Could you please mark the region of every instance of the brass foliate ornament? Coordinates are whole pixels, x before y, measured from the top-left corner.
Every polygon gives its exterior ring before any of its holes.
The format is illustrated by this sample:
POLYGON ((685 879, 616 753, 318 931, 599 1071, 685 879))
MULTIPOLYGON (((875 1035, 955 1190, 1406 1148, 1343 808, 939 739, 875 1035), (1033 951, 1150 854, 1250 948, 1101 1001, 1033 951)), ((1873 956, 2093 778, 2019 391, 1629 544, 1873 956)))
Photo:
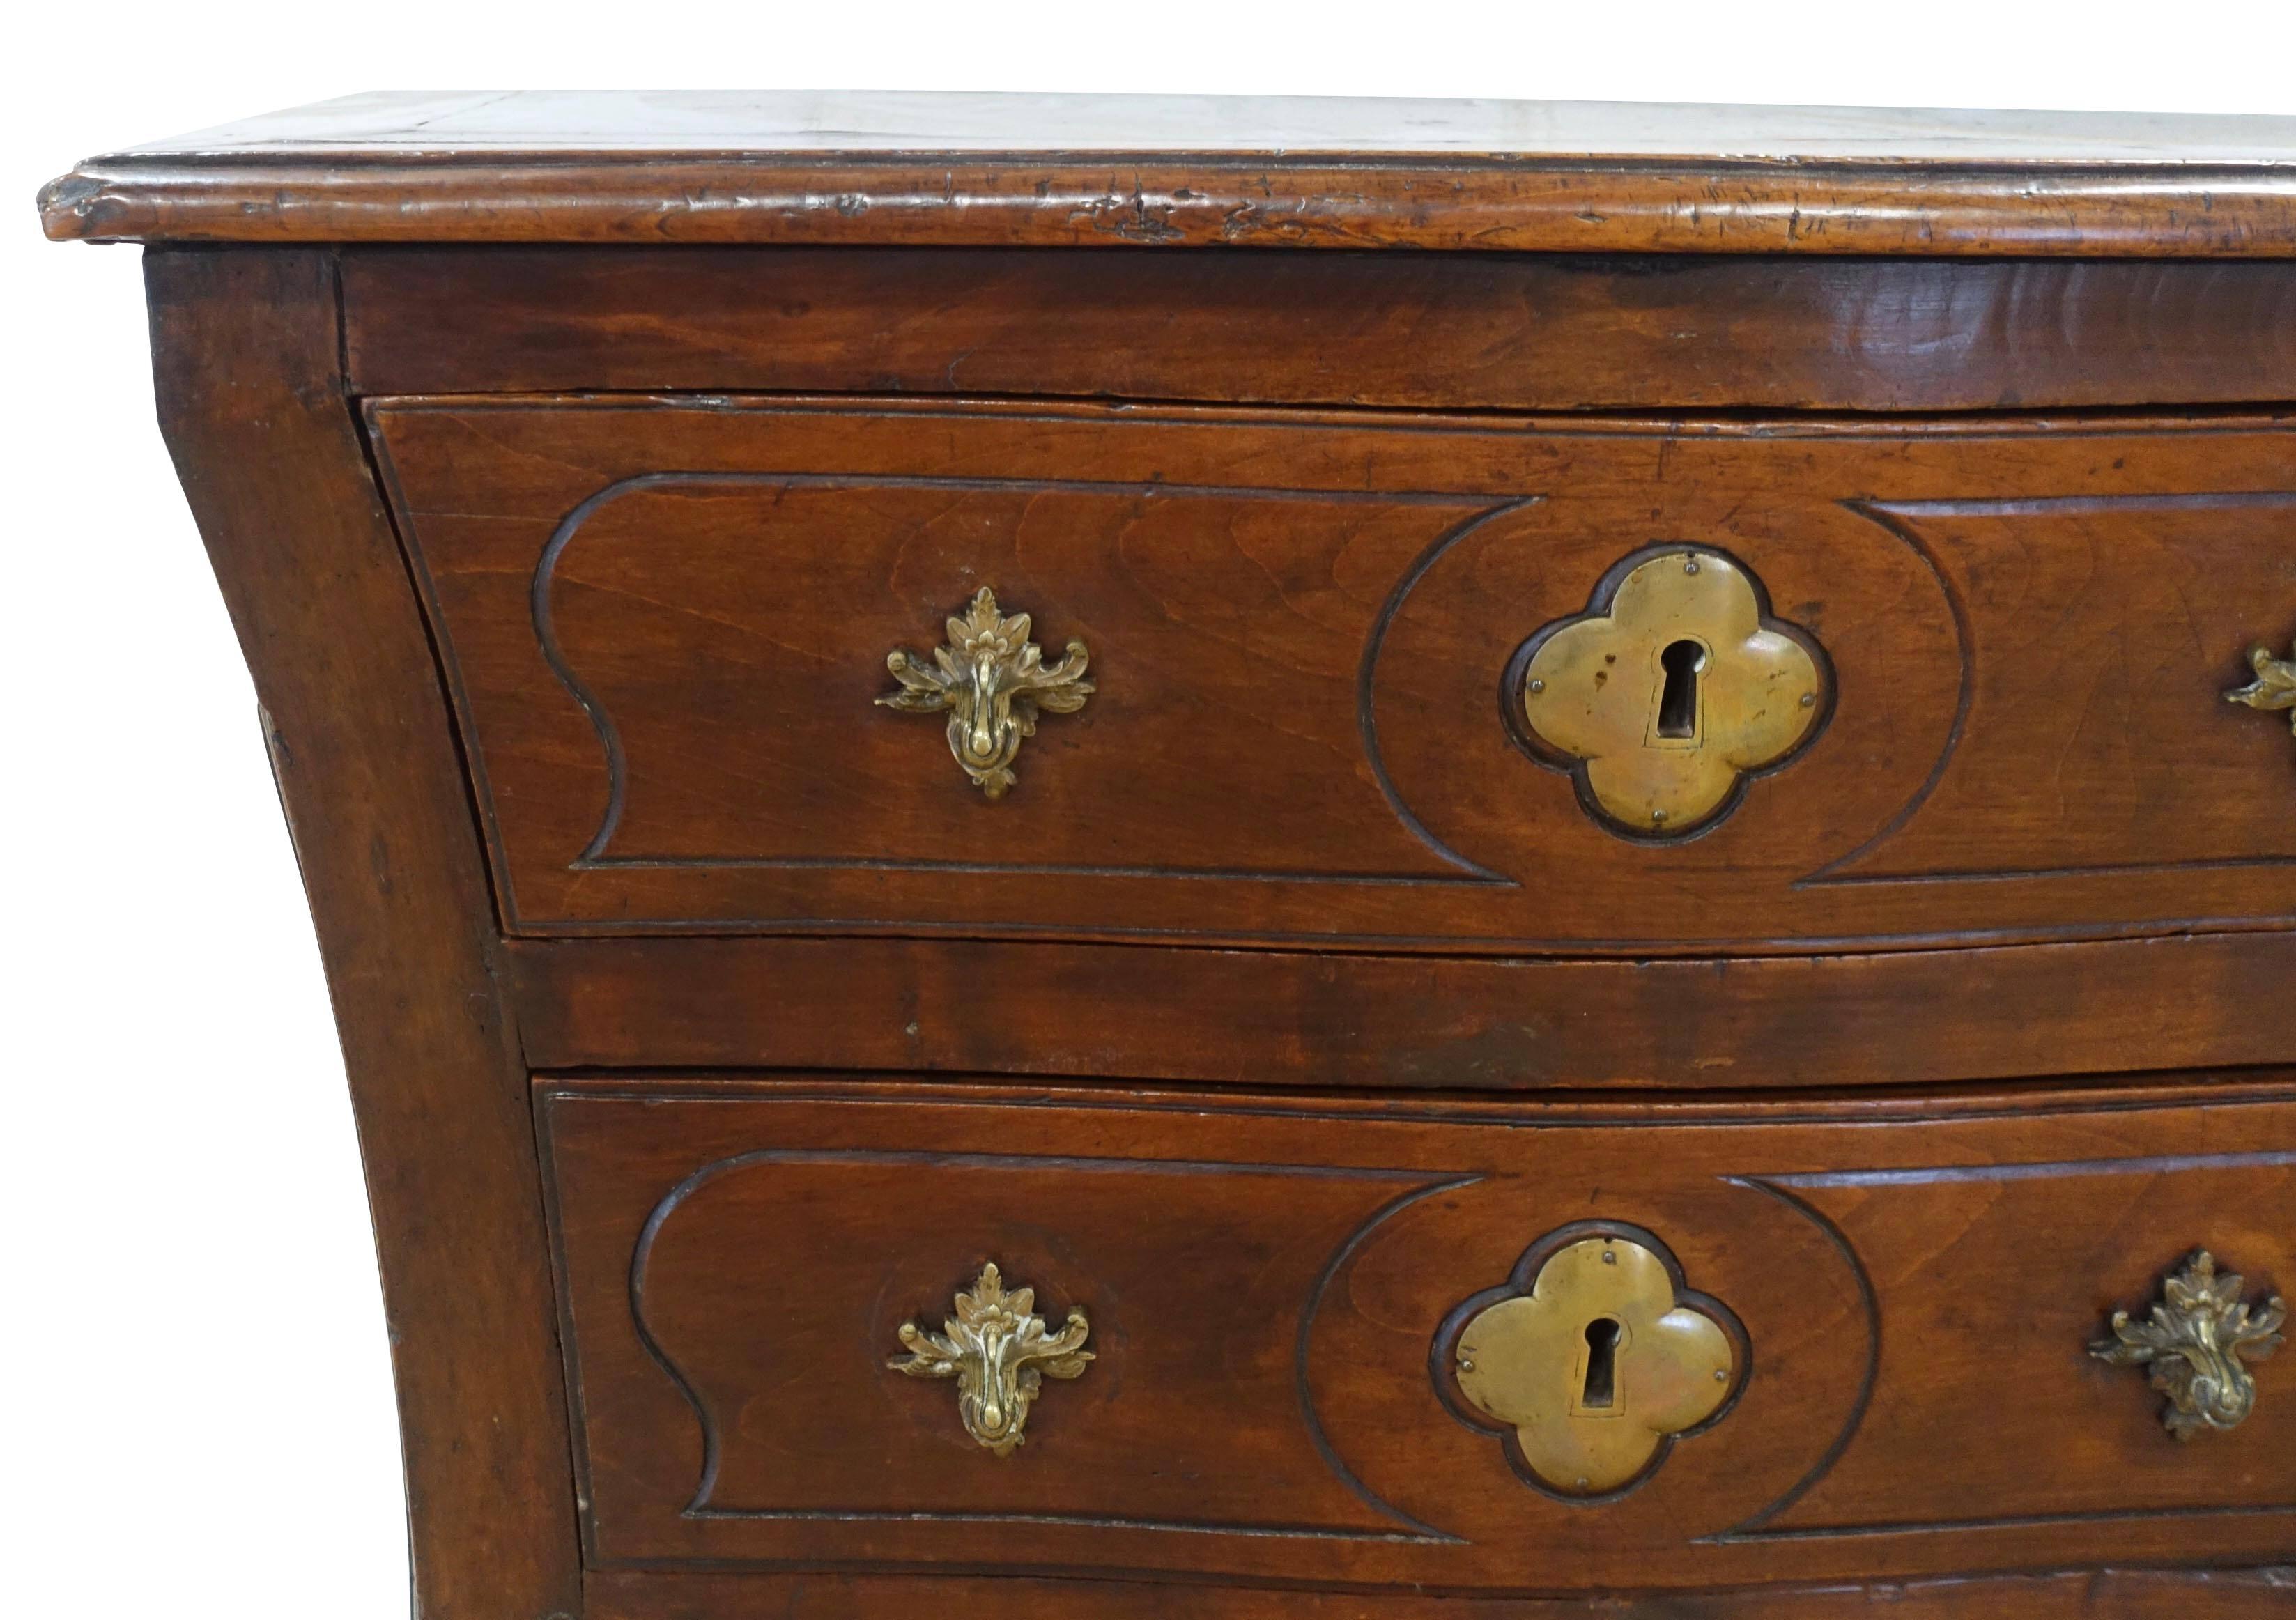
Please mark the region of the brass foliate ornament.
POLYGON ((1026 613, 1004 617, 992 589, 983 586, 964 614, 947 620, 947 643, 932 650, 931 662, 904 648, 893 650, 885 661, 899 689, 876 699, 876 704, 906 713, 948 713, 947 733, 951 752, 968 776, 991 801, 1001 798, 1017 780, 1012 767, 1022 740, 1035 733, 1040 712, 1071 713, 1082 708, 1095 685, 1082 678, 1089 659, 1084 643, 1070 640, 1059 664, 1046 667, 1041 648, 1029 640, 1032 618, 1026 613))
POLYGON ((2247 685, 2226 691, 2226 700, 2262 711, 2288 711, 2292 732, 2296 732, 2296 647, 2292 647, 2291 659, 2276 659, 2265 645, 2252 647, 2248 659, 2256 678, 2247 685))
POLYGON ((1023 1443, 1027 1415, 1040 1393, 1044 1376, 1068 1380, 1080 1377, 1095 1354, 1081 1348, 1090 1330, 1084 1310, 1073 1307, 1059 1332, 1048 1334, 1045 1321, 1033 1313, 1033 1289, 1004 1289, 997 1265, 987 1264, 972 1288, 955 1295, 955 1315, 945 1321, 942 1335, 904 1323, 898 1337, 909 1354, 889 1360, 890 1368, 912 1377, 957 1379, 960 1420, 972 1438, 1001 1458, 1023 1443))
POLYGON ((2243 1362, 2262 1362, 2284 1341, 2278 1330, 2287 1316, 2283 1300, 2275 1296, 2252 1311, 2241 1298, 2244 1279, 2234 1273, 2218 1273, 2212 1256, 2203 1249, 2194 1254, 2163 1285, 2163 1297, 2152 1305, 2146 1320, 2133 1322, 2126 1311, 2115 1311, 2110 1321, 2112 1337, 2091 1344, 2090 1354, 2113 1364, 2147 1366, 2152 1387, 2169 1397, 2162 1423, 2181 1441, 2213 1429, 2230 1429, 2249 1417, 2255 1401, 2255 1383, 2243 1362))

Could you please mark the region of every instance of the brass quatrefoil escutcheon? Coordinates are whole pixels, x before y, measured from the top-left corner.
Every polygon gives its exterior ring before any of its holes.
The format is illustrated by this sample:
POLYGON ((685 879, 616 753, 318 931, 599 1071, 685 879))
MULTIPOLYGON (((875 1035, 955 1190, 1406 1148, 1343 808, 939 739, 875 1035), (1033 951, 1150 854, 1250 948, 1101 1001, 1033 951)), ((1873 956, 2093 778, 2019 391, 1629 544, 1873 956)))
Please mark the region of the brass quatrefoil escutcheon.
POLYGON ((2247 659, 2256 678, 2247 684, 2226 691, 2226 700, 2265 712, 2288 711, 2292 732, 2296 732, 2296 647, 2292 647, 2290 660, 2274 659, 2268 648, 2260 644, 2251 649, 2247 659))
POLYGON ((2169 1397, 2161 1415, 2164 1427, 2180 1440, 2236 1427, 2250 1415, 2255 1402, 2255 1382, 2245 1363, 2261 1362, 2284 1341, 2279 1330, 2287 1317, 2284 1300, 2275 1296, 2253 1308, 2240 1298, 2245 1286, 2241 1275, 2218 1272, 2213 1255, 2201 1249, 2163 1282, 2162 1294, 2144 1321, 2132 1321, 2128 1311, 2115 1311, 2110 1319, 2111 1337, 2091 1344, 2089 1354, 2110 1363, 2147 1367, 2152 1387, 2169 1397))
POLYGON ((877 704, 906 713, 947 713, 947 734, 950 750, 967 776, 991 801, 999 798, 1015 783, 1013 765, 1023 740, 1035 734, 1040 713, 1071 713, 1082 708, 1095 685, 1084 678, 1088 651, 1080 641, 1070 641, 1060 663, 1046 666, 1041 648, 1030 640, 1031 618, 1025 613, 1004 617, 991 588, 980 588, 964 614, 947 620, 947 644, 933 649, 930 660, 906 649, 895 649, 885 660, 898 689, 876 700, 877 704))
POLYGON ((1661 1464, 1674 1440, 1717 1420, 1739 1385, 1744 1333, 1719 1302, 1687 1290, 1672 1256, 1649 1234, 1579 1225, 1551 1235, 1525 1256, 1506 1284, 1470 1299, 1454 1312, 1436 1342, 1437 1387, 1464 1421, 1499 1435, 1517 1475, 1548 1493, 1579 1502, 1611 1497, 1639 1482, 1661 1464))
POLYGON ((1830 707, 1832 679, 1824 654, 1802 630, 1770 617, 1761 585, 1743 566, 1717 551, 1669 544, 1636 552, 1606 575, 1585 613, 1546 626, 1527 642, 1510 667, 1510 704, 1518 704, 1534 753, 1573 774, 1588 813, 1617 830, 1642 839, 1678 837, 1710 825, 1734 807, 1750 774, 1780 767, 1809 740, 1830 707))
POLYGON ((1033 1309, 1033 1289, 1004 1289, 996 1264, 987 1264, 971 1290, 955 1293, 953 1315, 938 1335, 906 1322, 898 1331, 906 1354, 890 1359, 890 1368, 915 1378, 956 1379, 960 1420, 972 1438, 1001 1458, 1023 1443, 1028 1413, 1040 1394, 1043 1377, 1070 1380, 1081 1376, 1095 1354, 1082 1348, 1090 1330, 1085 1311, 1073 1307, 1058 1332, 1050 1332, 1033 1309))

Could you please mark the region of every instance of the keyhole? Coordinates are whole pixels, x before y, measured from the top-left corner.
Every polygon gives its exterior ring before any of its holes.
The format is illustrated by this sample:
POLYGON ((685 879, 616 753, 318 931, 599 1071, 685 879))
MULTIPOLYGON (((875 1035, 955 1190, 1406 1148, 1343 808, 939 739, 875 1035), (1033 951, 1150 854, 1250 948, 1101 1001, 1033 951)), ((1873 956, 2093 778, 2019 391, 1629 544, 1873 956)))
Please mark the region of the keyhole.
POLYGON ((1663 649, 1660 659, 1664 677, 1659 708, 1657 736, 1671 739, 1689 739, 1696 737, 1699 675, 1707 663, 1706 650, 1697 642, 1678 639, 1663 649))
POLYGON ((1589 1322, 1585 1330, 1587 1355, 1580 1405, 1584 1409, 1608 1409, 1615 1400, 1615 1362, 1620 1324, 1611 1319, 1601 1318, 1589 1322))

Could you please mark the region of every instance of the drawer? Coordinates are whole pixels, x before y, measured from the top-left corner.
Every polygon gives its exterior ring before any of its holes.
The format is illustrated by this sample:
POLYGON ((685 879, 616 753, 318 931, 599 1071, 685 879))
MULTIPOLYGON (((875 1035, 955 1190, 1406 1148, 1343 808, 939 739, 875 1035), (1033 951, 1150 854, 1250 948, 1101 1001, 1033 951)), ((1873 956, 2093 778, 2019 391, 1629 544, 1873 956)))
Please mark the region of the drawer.
POLYGON ((863 931, 1616 953, 2036 941, 2284 924, 2296 912, 2296 754, 2285 716, 2224 701, 2296 633, 2296 436, 2263 421, 1745 425, 986 405, 602 397, 378 399, 367 407, 455 687, 511 932, 863 931))
POLYGON ((2296 1526, 2296 1358, 2266 1359, 2268 1301, 2296 1272, 2296 1094, 2282 1081, 2186 1100, 2129 1091, 1775 1110, 1355 1104, 919 1086, 541 1081, 539 1092, 592 1563, 608 1567, 1082 1575, 1489 1593, 1911 1577, 1951 1571, 2270 1560, 2296 1526), (2201 1249, 2223 1301, 2246 1305, 2252 1408, 2180 1440, 2143 1368, 2099 1356, 2113 1311, 2202 1314, 2201 1249), (979 1371, 1001 1343, 1012 1380, 979 1371))
POLYGON ((1565 253, 1049 253, 1031 249, 936 249, 430 246, 341 249, 342 359, 360 395, 586 391, 1028 395, 1201 403, 1518 410, 2029 411, 2247 404, 2296 396, 2296 262, 1667 255, 1622 258, 1565 253))

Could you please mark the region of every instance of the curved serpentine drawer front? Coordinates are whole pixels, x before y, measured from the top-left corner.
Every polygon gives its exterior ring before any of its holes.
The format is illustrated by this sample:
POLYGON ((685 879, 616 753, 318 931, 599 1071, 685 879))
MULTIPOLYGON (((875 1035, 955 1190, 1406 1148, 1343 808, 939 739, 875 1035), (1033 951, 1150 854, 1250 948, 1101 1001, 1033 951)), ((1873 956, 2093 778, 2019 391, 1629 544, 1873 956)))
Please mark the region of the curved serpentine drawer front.
POLYGON ((542 1083, 590 1557, 603 1568, 863 1564, 875 1570, 1153 1575, 1490 1591, 1893 1578, 1960 1569, 2260 1560, 2285 1552, 2296 1507, 2296 1361, 2269 1358, 2296 1256, 2296 1107, 2284 1089, 2220 1090, 2212 1104, 2132 1107, 2107 1097, 1937 1107, 1874 1132, 1887 1110, 1682 1109, 1670 1124, 1577 1110, 1330 1104, 1289 1116, 1250 1100, 998 1094, 956 1086, 542 1083))
POLYGON ((1728 427, 1012 405, 429 398, 368 405, 455 683, 512 931, 914 929, 1579 951, 2046 939, 2263 922, 2296 913, 2295 749, 2271 689, 2227 705, 2296 635, 2296 434, 2270 422, 1728 427))

